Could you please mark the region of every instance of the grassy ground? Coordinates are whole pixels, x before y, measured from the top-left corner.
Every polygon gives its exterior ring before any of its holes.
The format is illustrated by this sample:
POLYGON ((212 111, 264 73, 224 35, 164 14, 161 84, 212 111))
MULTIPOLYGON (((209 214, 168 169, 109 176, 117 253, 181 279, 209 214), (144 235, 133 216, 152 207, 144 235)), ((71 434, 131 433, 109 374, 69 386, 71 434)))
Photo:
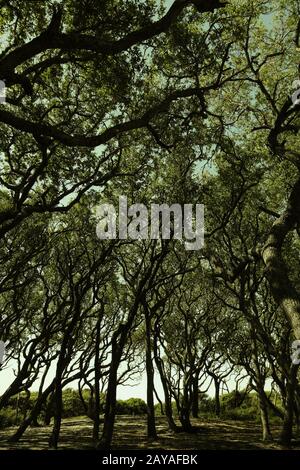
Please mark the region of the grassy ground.
MULTIPOLYGON (((242 449, 247 450, 256 449, 283 449, 276 442, 280 430, 278 426, 273 427, 275 441, 271 443, 262 443, 261 438, 261 427, 254 422, 194 419, 193 424, 197 427, 197 431, 193 434, 180 433, 174 434, 168 431, 167 424, 164 417, 157 418, 158 441, 147 441, 145 417, 117 416, 113 445, 114 449, 131 449, 202 450, 229 450, 242 449)), ((92 421, 86 417, 63 419, 59 449, 93 449, 92 432, 92 421)), ((42 426, 37 428, 29 428, 19 443, 11 444, 5 441, 16 429, 11 427, 0 431, 0 450, 17 449, 29 449, 40 450, 48 448, 48 438, 51 430, 51 426, 46 427, 42 426)), ((293 442, 293 449, 300 449, 300 440, 293 442)))

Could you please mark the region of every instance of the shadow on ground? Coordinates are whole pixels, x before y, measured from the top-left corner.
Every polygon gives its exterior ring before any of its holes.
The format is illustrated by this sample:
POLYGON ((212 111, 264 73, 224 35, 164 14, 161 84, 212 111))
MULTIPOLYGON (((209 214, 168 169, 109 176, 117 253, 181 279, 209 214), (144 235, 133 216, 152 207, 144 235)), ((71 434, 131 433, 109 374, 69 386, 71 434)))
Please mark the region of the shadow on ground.
MULTIPOLYGON (((279 435, 280 427, 274 427, 274 434, 275 441, 271 443, 263 443, 261 439, 261 425, 251 422, 194 419, 193 423, 197 432, 190 434, 181 432, 175 434, 169 431, 164 417, 157 417, 158 440, 149 442, 146 435, 146 421, 144 417, 126 416, 117 416, 113 445, 113 449, 139 449, 194 450, 248 450, 283 449, 275 442, 279 435)), ((89 449, 94 448, 92 437, 92 421, 86 417, 77 417, 63 420, 59 445, 59 449, 89 449)), ((44 450, 48 448, 48 441, 52 426, 42 426, 35 428, 29 428, 19 443, 10 443, 6 441, 17 429, 12 427, 0 431, 0 450, 28 449, 39 450, 44 450)), ((294 442, 294 449, 300 450, 300 442, 294 442)))

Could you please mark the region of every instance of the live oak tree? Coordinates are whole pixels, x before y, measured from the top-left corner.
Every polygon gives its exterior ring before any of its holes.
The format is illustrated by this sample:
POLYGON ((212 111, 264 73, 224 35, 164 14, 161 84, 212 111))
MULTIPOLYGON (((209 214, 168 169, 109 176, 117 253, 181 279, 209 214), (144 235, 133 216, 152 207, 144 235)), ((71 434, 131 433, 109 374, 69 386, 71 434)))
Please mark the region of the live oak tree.
POLYGON ((295 339, 300 339, 299 254, 299 106, 295 80, 299 79, 297 54, 300 38, 298 1, 232 0, 228 3, 217 0, 175 0, 166 7, 153 0, 136 1, 96 0, 37 1, 1 0, 1 26, 0 77, 6 84, 6 103, 0 103, 0 337, 8 341, 6 361, 17 360, 16 376, 0 399, 0 406, 5 406, 10 398, 41 380, 37 400, 12 439, 19 440, 28 426, 39 418, 43 405, 52 410, 54 418, 49 444, 58 447, 62 412, 62 390, 75 379, 92 391, 88 412, 93 420, 93 436, 98 446, 108 448, 112 445, 118 384, 141 368, 137 356, 143 356, 147 378, 148 436, 157 438, 154 405, 154 376, 160 376, 169 428, 179 430, 172 408, 172 399, 176 401, 181 424, 186 431, 192 431, 191 412, 198 413, 200 381, 212 376, 217 390, 229 367, 235 372, 243 369, 259 400, 264 439, 271 438, 270 409, 283 419, 282 444, 290 445, 294 421, 299 422, 300 411, 298 366, 291 363, 289 345, 295 339), (120 193, 128 196, 130 203, 205 203, 205 248, 199 252, 186 252, 180 241, 101 241, 96 238, 95 206, 104 201, 117 204, 120 193), (275 405, 266 390, 269 381, 281 396, 283 411, 275 405), (104 425, 100 426, 100 388, 105 394, 104 425), (56 368, 48 386, 44 386, 48 372, 56 368))
MULTIPOLYGON (((164 15, 156 6, 154 1, 128 2, 125 10, 120 2, 102 2, 99 9, 98 2, 64 2, 64 6, 53 2, 28 2, 25 7, 20 1, 1 3, 2 17, 2 34, 5 39, 0 62, 0 78, 6 82, 7 102, 0 110, 1 131, 3 136, 1 147, 3 155, 1 182, 6 203, 1 212, 1 234, 3 235, 32 214, 38 212, 64 212, 93 186, 103 186, 119 171, 123 152, 132 139, 139 141, 145 133, 160 143, 160 133, 155 127, 171 124, 168 111, 179 101, 190 103, 201 117, 206 107, 205 94, 219 86, 227 50, 216 64, 217 71, 204 89, 198 82, 198 72, 189 72, 190 80, 173 78, 166 81, 162 76, 162 86, 157 87, 158 74, 165 64, 156 65, 156 55, 165 45, 165 34, 183 14, 192 10, 194 16, 204 13, 203 25, 209 12, 216 12, 222 5, 218 0, 209 5, 199 1, 176 0, 164 15)), ((179 116, 175 121, 182 122, 185 116, 179 116)))

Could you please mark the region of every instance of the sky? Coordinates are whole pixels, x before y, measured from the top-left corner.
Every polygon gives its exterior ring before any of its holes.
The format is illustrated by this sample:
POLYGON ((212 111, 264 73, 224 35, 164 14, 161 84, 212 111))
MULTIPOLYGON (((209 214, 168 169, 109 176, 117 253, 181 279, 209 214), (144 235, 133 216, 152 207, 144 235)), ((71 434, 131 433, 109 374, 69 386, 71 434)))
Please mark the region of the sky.
MULTIPOLYGON (((131 398, 140 398, 146 401, 146 390, 147 382, 145 372, 143 375, 135 380, 130 381, 127 385, 120 385, 117 390, 117 399, 124 400, 131 398)), ((16 365, 16 361, 11 361, 5 369, 0 371, 0 395, 3 394, 15 377, 14 372, 16 365)), ((158 395, 163 402, 164 400, 164 395, 158 372, 155 370, 155 388, 158 395)), ((214 396, 214 387, 212 383, 208 390, 204 390, 209 386, 209 382, 206 382, 200 390, 205 391, 210 396, 214 396)), ((46 388, 52 379, 55 373, 55 364, 50 369, 48 378, 45 382, 44 388, 46 388)), ((230 377, 226 379, 227 387, 231 390, 235 389, 235 383, 234 379, 230 377)), ((37 391, 39 387, 39 381, 37 381, 30 390, 37 391)), ((77 389, 77 382, 72 382, 67 386, 71 388, 77 389)), ((246 386, 247 382, 246 380, 241 382, 239 388, 241 389, 246 386)), ((154 397, 155 404, 157 402, 156 396, 154 397)), ((122 372, 121 368, 120 372, 122 372)))
MULTIPOLYGON (((117 390, 117 398, 121 400, 125 400, 131 398, 140 398, 146 401, 146 378, 144 374, 141 379, 135 382, 131 381, 131 385, 124 386, 124 385, 119 386, 117 390)), ((5 369, 0 372, 0 395, 3 394, 15 377, 14 374, 14 370, 15 366, 12 361, 5 369)), ((155 386, 156 390, 161 399, 163 400, 163 391, 161 383, 158 377, 156 375, 155 386)), ((55 368, 53 366, 50 372, 49 379, 45 383, 45 387, 48 385, 55 372, 55 368)), ((31 390, 33 391, 37 391, 39 386, 39 382, 36 382, 33 386, 31 390)), ((70 384, 70 387, 76 389, 78 383, 74 382, 70 384)), ((156 398, 154 402, 157 402, 156 398)))

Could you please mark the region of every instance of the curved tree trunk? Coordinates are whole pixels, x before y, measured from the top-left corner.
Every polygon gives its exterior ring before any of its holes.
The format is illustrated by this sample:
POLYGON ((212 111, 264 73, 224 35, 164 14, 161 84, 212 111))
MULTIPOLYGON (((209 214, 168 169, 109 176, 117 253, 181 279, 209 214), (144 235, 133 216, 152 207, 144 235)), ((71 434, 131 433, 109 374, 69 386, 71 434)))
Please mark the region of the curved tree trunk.
POLYGON ((50 425, 52 416, 53 416, 53 395, 51 395, 47 404, 46 407, 44 419, 44 423, 46 426, 50 425))
POLYGON ((49 447, 52 448, 57 449, 60 431, 61 425, 63 405, 62 394, 62 389, 61 382, 57 383, 57 381, 55 386, 54 403, 54 420, 52 432, 49 439, 49 447))
POLYGON ((100 365, 99 356, 100 340, 100 336, 101 316, 97 322, 96 328, 95 349, 95 358, 94 362, 95 368, 94 380, 95 396, 94 417, 93 432, 93 439, 98 442, 99 438, 100 418, 100 365))
POLYGON ((145 310, 146 348, 146 364, 147 386, 147 432, 148 438, 152 439, 156 439, 157 437, 155 418, 154 397, 154 372, 152 360, 151 335, 151 320, 149 312, 146 306, 145 310))
POLYGON ((268 407, 263 391, 259 390, 258 393, 259 398, 260 414, 262 427, 263 441, 270 441, 273 439, 271 434, 269 418, 268 407))
POLYGON ((169 429, 173 432, 178 432, 179 428, 176 424, 173 417, 172 402, 168 384, 165 373, 163 362, 159 356, 158 352, 157 341, 157 335, 155 335, 154 340, 154 355, 155 363, 159 373, 164 393, 165 401, 165 412, 168 423, 169 429))
POLYGON ((286 210, 282 214, 273 224, 267 240, 262 251, 262 255, 266 268, 266 274, 275 300, 281 305, 297 339, 300 339, 300 296, 290 280, 288 273, 288 269, 282 255, 282 247, 287 235, 300 223, 300 179, 298 179, 291 192, 286 210))
POLYGON ((292 364, 290 371, 289 378, 287 382, 287 388, 285 408, 284 415, 283 425, 280 438, 280 443, 284 446, 289 447, 291 444, 293 425, 294 396, 296 388, 297 382, 297 374, 298 366, 292 364))
POLYGON ((42 407, 50 393, 53 391, 54 387, 54 380, 47 388, 44 392, 39 395, 35 404, 29 415, 23 422, 19 427, 17 431, 14 434, 14 435, 9 438, 9 442, 18 442, 28 427, 35 418, 37 418, 41 411, 42 407))
POLYGON ((114 426, 116 411, 116 406, 117 380, 117 376, 119 364, 119 354, 113 352, 109 375, 108 385, 106 393, 106 398, 104 418, 104 424, 101 439, 97 447, 99 449, 110 449, 113 435, 114 426))

